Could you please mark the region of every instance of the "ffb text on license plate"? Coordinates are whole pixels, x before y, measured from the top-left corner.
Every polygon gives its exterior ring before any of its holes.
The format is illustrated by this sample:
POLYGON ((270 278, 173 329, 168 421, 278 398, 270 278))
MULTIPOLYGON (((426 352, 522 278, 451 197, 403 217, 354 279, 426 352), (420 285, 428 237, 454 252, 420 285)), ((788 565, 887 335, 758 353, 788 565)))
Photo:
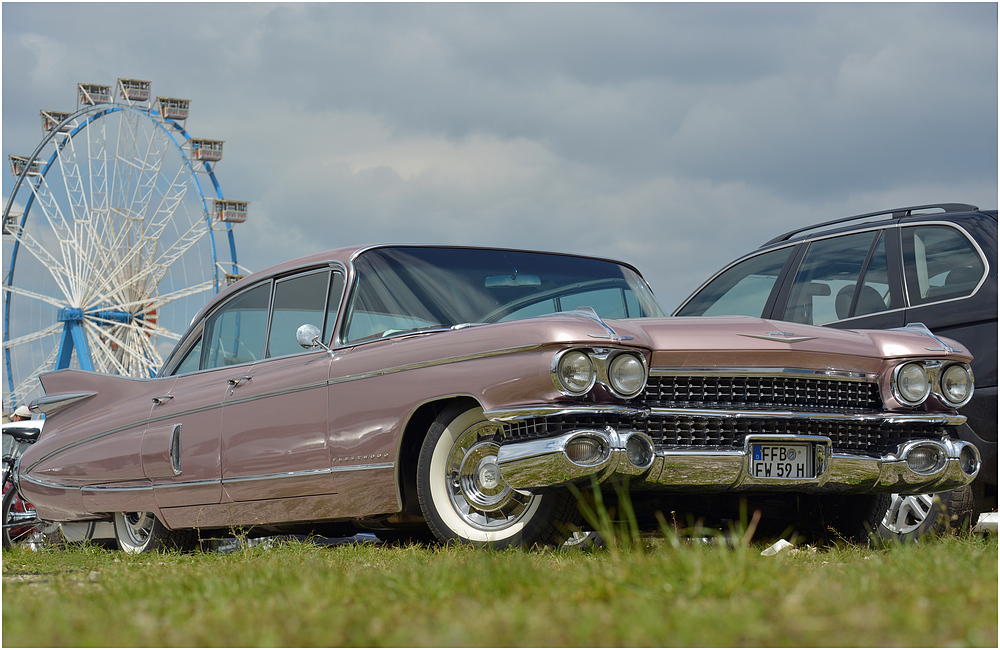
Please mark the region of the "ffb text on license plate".
POLYGON ((770 443, 766 444, 756 443, 751 445, 751 452, 750 473, 754 478, 801 479, 815 478, 814 465, 814 455, 811 444, 780 444, 770 443))

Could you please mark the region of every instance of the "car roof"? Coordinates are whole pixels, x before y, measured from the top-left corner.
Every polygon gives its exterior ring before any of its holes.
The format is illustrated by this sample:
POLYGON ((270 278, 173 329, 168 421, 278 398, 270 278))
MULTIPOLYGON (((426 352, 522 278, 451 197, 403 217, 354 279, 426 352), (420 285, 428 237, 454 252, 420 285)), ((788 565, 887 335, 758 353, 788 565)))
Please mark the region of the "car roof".
POLYGON ((799 241, 810 238, 836 233, 849 231, 863 227, 903 222, 907 220, 932 218, 943 218, 953 220, 974 214, 991 216, 996 219, 996 211, 981 211, 977 206, 958 203, 941 203, 904 207, 856 215, 819 223, 789 231, 774 238, 761 245, 761 249, 780 244, 799 241))

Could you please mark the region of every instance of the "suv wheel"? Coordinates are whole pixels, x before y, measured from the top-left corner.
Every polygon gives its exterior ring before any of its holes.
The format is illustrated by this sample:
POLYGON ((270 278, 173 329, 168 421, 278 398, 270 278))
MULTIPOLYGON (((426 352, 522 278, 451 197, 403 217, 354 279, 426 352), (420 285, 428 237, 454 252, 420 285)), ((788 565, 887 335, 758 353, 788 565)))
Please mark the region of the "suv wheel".
POLYGON ((982 500, 982 483, 974 482, 969 485, 953 491, 934 494, 902 495, 892 494, 891 502, 882 521, 878 527, 878 533, 881 538, 894 541, 912 542, 927 534, 939 534, 951 531, 957 532, 974 526, 978 518, 982 500))

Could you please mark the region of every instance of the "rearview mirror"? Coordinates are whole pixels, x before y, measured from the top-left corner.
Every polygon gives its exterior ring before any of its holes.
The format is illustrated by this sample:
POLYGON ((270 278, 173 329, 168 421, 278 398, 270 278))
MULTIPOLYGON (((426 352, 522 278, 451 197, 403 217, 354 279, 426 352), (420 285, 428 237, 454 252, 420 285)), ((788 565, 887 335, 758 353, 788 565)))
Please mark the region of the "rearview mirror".
POLYGON ((490 276, 486 278, 485 285, 486 288, 506 287, 537 287, 541 286, 540 276, 527 274, 522 275, 516 274, 508 275, 490 276))

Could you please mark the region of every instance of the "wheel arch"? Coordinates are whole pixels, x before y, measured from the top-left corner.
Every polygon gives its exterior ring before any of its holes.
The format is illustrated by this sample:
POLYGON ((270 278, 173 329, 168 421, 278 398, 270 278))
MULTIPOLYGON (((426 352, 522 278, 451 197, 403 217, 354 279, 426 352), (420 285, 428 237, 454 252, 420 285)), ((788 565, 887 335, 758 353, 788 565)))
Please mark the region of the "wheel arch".
POLYGON ((417 466, 422 444, 432 424, 443 411, 454 405, 462 405, 466 408, 482 407, 481 403, 470 395, 456 395, 437 399, 422 404, 413 411, 404 426, 398 448, 396 470, 397 498, 400 504, 401 512, 422 518, 417 492, 417 466))

